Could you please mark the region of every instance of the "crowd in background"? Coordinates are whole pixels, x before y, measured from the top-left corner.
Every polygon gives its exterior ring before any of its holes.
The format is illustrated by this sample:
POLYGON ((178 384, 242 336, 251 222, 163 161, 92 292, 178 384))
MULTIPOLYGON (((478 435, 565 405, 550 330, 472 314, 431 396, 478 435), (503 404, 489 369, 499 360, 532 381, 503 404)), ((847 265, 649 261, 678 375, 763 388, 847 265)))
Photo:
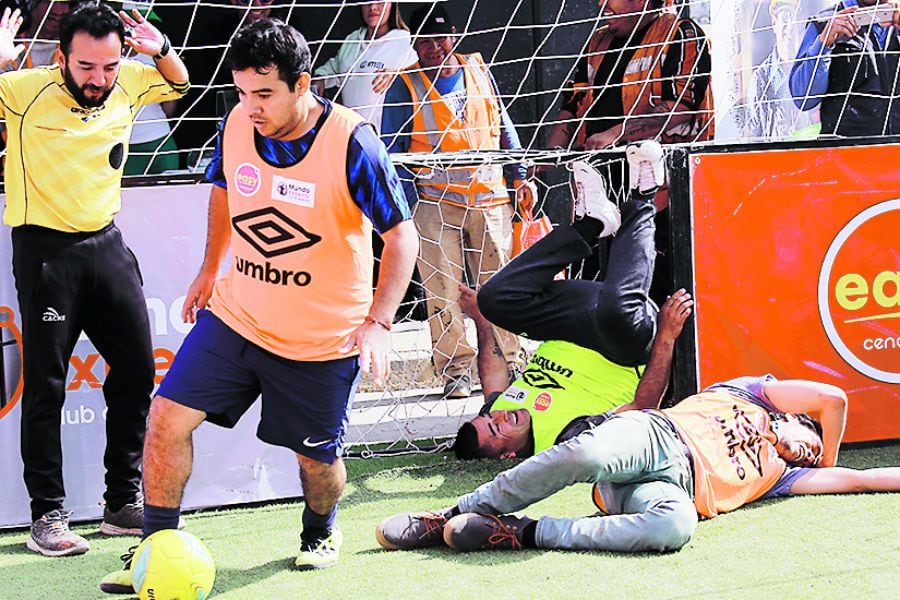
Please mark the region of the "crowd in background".
MULTIPOLYGON (((847 136, 891 134, 900 126, 900 104, 891 102, 897 91, 897 35, 887 22, 860 28, 852 21, 852 11, 879 3, 875 0, 848 0, 835 4, 818 0, 751 0, 753 21, 771 34, 771 51, 751 69, 733 69, 746 83, 725 111, 713 106, 713 59, 708 33, 692 15, 692 4, 670 0, 611 0, 600 3, 596 28, 583 45, 555 109, 541 120, 543 148, 602 150, 652 138, 665 143, 712 141, 718 130, 736 130, 740 140, 769 141, 836 133, 847 136)), ((351 107, 376 127, 391 152, 519 149, 522 124, 514 122, 506 106, 514 91, 496 81, 488 51, 452 24, 453 2, 408 4, 367 1, 338 12, 324 38, 315 42, 314 86, 318 94, 351 107), (438 118, 441 139, 423 135, 432 123, 420 122, 423 109, 437 102, 449 107, 447 123, 438 118), (421 79, 434 55, 451 65, 421 79), (473 112, 473 98, 485 99, 481 112, 473 112), (446 133, 465 124, 457 139, 446 133), (335 31, 351 31, 340 43, 335 31)), ((434 188, 435 169, 398 168, 424 244, 418 272, 405 304, 431 321, 435 367, 446 383, 445 393, 467 396, 473 349, 467 346, 463 316, 457 307, 457 285, 482 282, 511 258, 508 244, 511 216, 532 208, 530 181, 522 165, 509 165, 503 173, 479 172, 460 198, 448 198, 461 188, 452 182, 434 188), (429 315, 424 315, 423 287, 428 289, 429 315), (494 215, 474 226, 473 215, 494 215)), ((312 37, 321 38, 310 9, 271 0, 215 0, 175 3, 129 0, 109 3, 116 8, 140 11, 169 36, 191 72, 192 86, 181 100, 145 106, 137 114, 124 175, 149 175, 187 169, 200 172, 215 148, 217 128, 238 99, 223 58, 231 36, 244 24, 268 17, 284 19, 312 37)), ((80 1, 3 0, 0 4, 18 6, 26 17, 20 36, 28 45, 17 67, 55 64, 60 17, 80 1)), ((657 273, 667 273, 668 221, 657 217, 657 273)), ((664 277, 656 277, 652 294, 658 302, 672 291, 664 277)), ((499 342, 514 372, 517 345, 499 342)), ((668 199, 664 187, 656 196, 657 209, 664 212, 668 199)), ((620 175, 611 174, 610 188, 621 189, 620 175)), ((152 62, 148 56, 134 55, 137 60, 152 62)))

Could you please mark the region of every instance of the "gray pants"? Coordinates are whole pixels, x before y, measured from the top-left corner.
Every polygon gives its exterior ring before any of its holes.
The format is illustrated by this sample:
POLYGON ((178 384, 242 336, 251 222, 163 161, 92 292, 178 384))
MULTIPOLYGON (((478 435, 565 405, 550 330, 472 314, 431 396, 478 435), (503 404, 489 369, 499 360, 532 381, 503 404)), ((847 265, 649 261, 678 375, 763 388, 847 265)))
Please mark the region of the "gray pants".
POLYGON ((669 551, 679 549, 690 539, 698 520, 693 501, 693 481, 690 462, 682 443, 663 418, 656 414, 631 411, 615 417, 597 427, 528 459, 458 500, 460 511, 487 514, 503 514, 518 511, 574 483, 599 483, 602 496, 610 515, 577 519, 542 517, 537 524, 536 541, 539 547, 576 550, 643 551, 669 551))

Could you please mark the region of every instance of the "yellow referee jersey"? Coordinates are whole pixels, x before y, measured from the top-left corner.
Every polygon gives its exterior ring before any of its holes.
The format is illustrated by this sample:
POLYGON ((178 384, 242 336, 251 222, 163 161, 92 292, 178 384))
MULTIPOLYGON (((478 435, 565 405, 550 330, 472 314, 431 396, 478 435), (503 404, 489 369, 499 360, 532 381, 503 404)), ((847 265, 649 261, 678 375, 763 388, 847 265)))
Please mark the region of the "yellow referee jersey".
POLYGON ((114 89, 102 107, 82 108, 66 88, 60 66, 44 67, 0 74, 0 117, 6 118, 8 134, 5 178, 7 202, 3 217, 8 226, 36 225, 68 232, 96 231, 107 225, 121 207, 121 179, 134 118, 140 106, 180 98, 186 90, 187 84, 177 90, 160 75, 156 68, 123 58, 114 89))

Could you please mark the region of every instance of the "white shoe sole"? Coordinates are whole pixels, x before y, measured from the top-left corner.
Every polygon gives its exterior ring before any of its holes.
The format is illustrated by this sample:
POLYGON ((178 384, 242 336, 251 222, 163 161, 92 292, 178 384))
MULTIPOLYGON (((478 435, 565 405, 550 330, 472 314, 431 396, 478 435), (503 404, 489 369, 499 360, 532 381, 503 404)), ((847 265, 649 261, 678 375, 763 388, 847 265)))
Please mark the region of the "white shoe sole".
POLYGON ((45 556, 54 557, 74 555, 84 554, 91 549, 86 540, 84 545, 78 545, 68 549, 62 550, 52 550, 42 547, 35 540, 30 534, 26 542, 26 546, 28 549, 41 554, 45 556))
POLYGON ((124 528, 103 521, 100 526, 100 532, 105 535, 110 536, 141 536, 143 532, 141 528, 124 528))

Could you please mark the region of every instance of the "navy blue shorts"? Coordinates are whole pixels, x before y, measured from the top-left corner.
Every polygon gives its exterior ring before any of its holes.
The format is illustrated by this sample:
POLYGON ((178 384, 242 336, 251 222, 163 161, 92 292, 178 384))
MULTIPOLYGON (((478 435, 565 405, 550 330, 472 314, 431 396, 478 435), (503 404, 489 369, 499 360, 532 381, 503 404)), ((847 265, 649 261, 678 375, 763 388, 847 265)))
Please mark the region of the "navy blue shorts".
POLYGON ((257 431, 258 438, 266 443, 286 447, 300 454, 329 465, 342 455, 352 401, 360 376, 358 357, 318 362, 300 362, 277 356, 253 344, 229 328, 210 311, 198 311, 197 322, 186 337, 157 393, 179 404, 207 413, 206 420, 227 428, 233 427, 258 397, 262 395, 261 419, 257 431))

